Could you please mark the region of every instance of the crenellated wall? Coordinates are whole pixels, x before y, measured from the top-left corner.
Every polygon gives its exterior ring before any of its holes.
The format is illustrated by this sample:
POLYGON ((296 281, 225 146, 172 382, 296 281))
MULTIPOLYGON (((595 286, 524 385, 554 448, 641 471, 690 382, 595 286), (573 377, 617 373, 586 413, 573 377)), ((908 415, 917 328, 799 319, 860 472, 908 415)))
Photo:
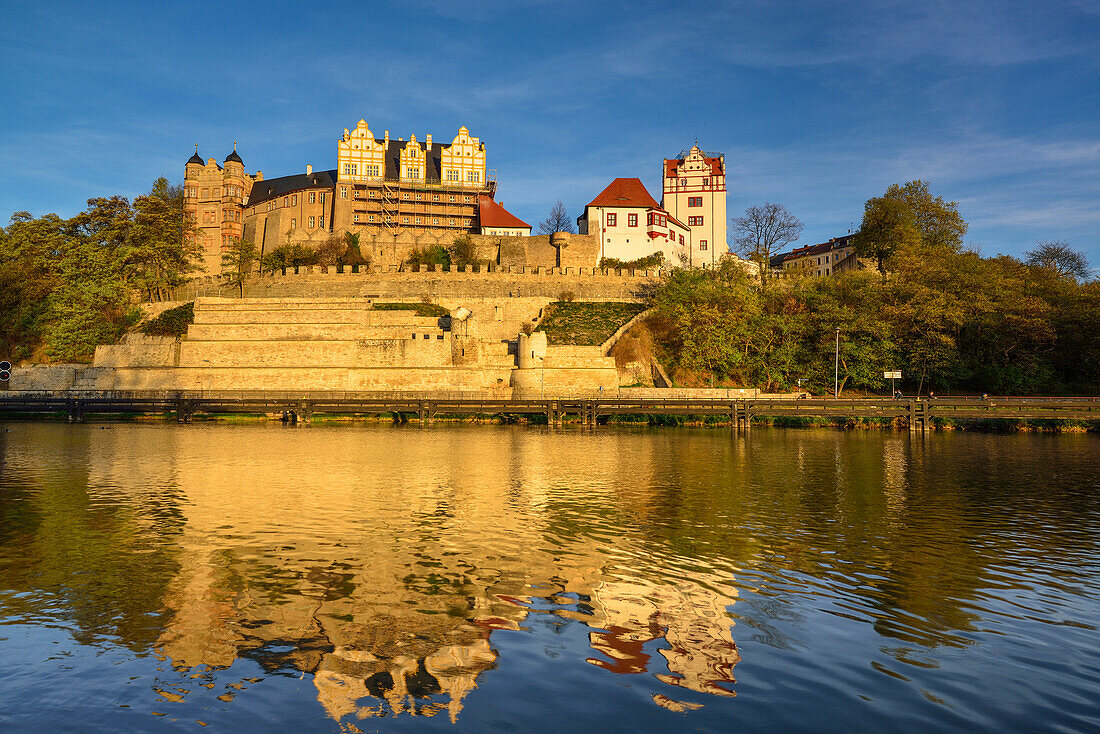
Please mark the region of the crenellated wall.
MULTIPOLYGON (((411 302, 424 298, 500 298, 541 297, 555 300, 564 292, 572 293, 577 300, 642 301, 646 291, 654 286, 661 275, 657 270, 620 271, 594 268, 536 268, 524 266, 491 266, 477 272, 471 269, 399 270, 395 267, 385 270, 376 269, 355 273, 346 268, 344 273, 319 266, 301 266, 296 273, 289 269, 283 274, 257 276, 244 281, 245 298, 294 298, 353 297, 411 302)), ((173 301, 189 301, 202 296, 232 297, 238 294, 237 288, 225 286, 225 280, 214 275, 195 279, 174 290, 173 301)))

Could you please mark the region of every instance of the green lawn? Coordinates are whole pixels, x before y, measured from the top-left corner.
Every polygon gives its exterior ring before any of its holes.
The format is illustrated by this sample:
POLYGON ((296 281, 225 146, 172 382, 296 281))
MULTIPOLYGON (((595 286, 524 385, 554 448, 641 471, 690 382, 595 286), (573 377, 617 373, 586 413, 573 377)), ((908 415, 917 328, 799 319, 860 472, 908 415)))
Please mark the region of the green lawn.
POLYGON ((548 312, 539 329, 547 334, 548 344, 555 345, 597 346, 603 343, 621 326, 645 309, 644 304, 608 302, 556 302, 549 305, 548 312))

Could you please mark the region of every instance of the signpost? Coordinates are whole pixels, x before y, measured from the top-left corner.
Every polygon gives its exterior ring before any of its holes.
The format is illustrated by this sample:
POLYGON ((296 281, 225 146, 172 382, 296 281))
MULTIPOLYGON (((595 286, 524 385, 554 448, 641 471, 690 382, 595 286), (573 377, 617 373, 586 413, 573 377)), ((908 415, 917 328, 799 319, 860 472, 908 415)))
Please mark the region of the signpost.
POLYGON ((894 381, 896 379, 901 379, 902 375, 901 371, 884 371, 884 378, 891 379, 891 390, 892 396, 896 397, 897 394, 894 381))

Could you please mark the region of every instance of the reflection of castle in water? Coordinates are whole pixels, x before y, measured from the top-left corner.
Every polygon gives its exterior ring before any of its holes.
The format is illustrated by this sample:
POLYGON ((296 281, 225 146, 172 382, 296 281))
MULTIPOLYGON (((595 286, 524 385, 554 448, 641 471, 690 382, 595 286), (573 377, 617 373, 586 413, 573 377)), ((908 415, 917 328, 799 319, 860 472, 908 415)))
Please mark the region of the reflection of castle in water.
MULTIPOLYGON (((520 630, 531 615, 552 614, 588 625, 592 663, 615 674, 653 673, 666 684, 709 694, 731 695, 732 669, 739 660, 727 608, 735 594, 728 576, 707 572, 671 572, 642 539, 622 533, 609 545, 594 537, 621 526, 600 526, 598 517, 619 510, 624 499, 613 495, 623 478, 595 481, 582 469, 591 450, 604 457, 629 455, 609 447, 567 447, 561 456, 534 455, 523 433, 502 431, 493 451, 465 458, 460 450, 462 433, 425 432, 422 445, 397 432, 379 431, 368 471, 354 462, 332 462, 322 480, 300 471, 291 479, 275 470, 309 458, 286 455, 270 466, 263 447, 223 445, 233 459, 180 463, 177 479, 185 521, 178 575, 167 591, 165 605, 173 615, 156 646, 177 668, 228 667, 238 658, 252 658, 268 669, 312 672, 319 702, 335 720, 398 713, 457 716, 480 674, 501 664, 490 638, 495 630, 520 630), (447 462, 423 462, 422 456, 448 454, 447 462), (584 517, 593 518, 591 529, 574 525, 584 517)), ((608 475, 628 472, 640 487, 663 460, 634 453, 629 464, 603 466, 608 475)), ((363 433, 333 431, 326 436, 339 444, 363 433)), ((688 706, 660 694, 653 697, 661 706, 688 706)), ((609 435, 595 440, 616 442, 630 437, 609 435)), ((348 447, 332 446, 334 457, 348 447)))

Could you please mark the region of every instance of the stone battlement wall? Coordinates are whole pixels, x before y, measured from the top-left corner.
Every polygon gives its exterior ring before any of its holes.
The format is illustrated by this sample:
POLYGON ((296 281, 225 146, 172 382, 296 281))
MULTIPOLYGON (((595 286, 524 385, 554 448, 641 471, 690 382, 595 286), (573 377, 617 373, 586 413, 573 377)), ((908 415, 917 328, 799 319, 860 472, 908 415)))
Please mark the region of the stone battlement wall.
MULTIPOLYGON (((658 270, 621 271, 593 268, 573 268, 493 267, 480 271, 466 269, 406 271, 390 270, 353 273, 349 269, 342 273, 316 266, 303 266, 297 272, 250 278, 244 282, 244 297, 249 298, 291 298, 354 297, 396 301, 424 298, 494 298, 537 297, 555 299, 563 292, 571 292, 577 300, 640 300, 644 289, 653 285, 662 276, 658 270)), ((218 275, 193 279, 174 291, 173 301, 189 301, 203 296, 234 297, 239 292, 218 275)))
MULTIPOLYGON (((450 247, 457 238, 466 237, 473 243, 477 258, 496 267, 520 266, 535 267, 594 267, 598 265, 599 243, 597 236, 566 233, 524 236, 484 235, 464 232, 405 229, 393 233, 380 231, 368 226, 352 225, 351 230, 359 234, 360 253, 376 267, 395 269, 408 261, 416 250, 424 251, 436 246, 450 247)), ((343 237, 348 228, 338 225, 333 231, 296 229, 288 233, 289 219, 281 220, 265 213, 268 224, 266 228, 258 221, 245 224, 244 238, 255 242, 258 248, 263 245, 265 253, 285 243, 316 247, 331 237, 343 237)))

